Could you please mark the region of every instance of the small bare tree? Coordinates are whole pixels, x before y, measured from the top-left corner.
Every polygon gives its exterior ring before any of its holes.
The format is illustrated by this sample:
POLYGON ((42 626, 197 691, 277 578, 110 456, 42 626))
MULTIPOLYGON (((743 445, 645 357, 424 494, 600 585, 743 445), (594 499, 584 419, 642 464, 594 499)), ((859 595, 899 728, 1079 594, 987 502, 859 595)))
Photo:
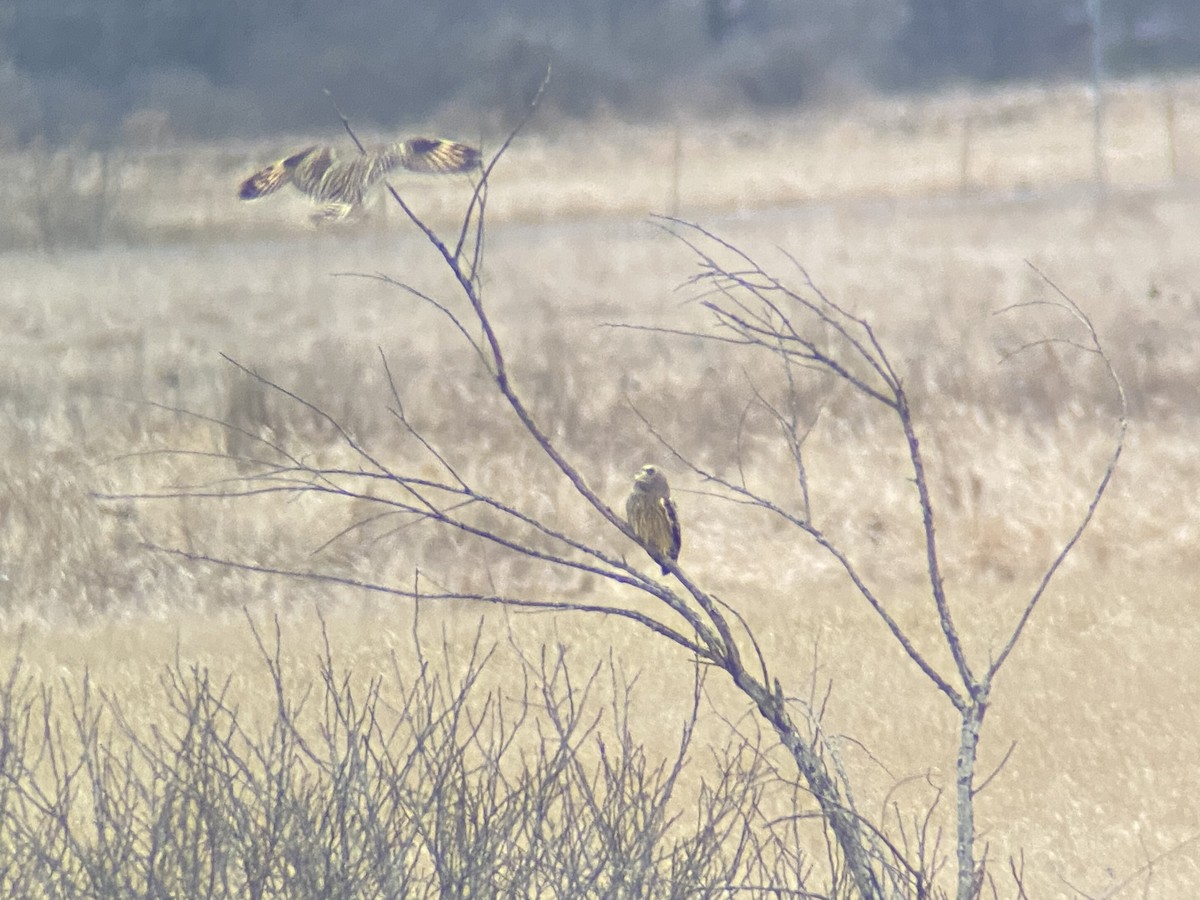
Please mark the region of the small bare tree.
MULTIPOLYGON (((463 474, 406 410, 394 377, 387 371, 394 421, 424 457, 398 469, 353 437, 346 427, 310 401, 241 365, 242 372, 326 422, 357 466, 323 467, 287 441, 244 432, 258 450, 251 469, 211 489, 182 488, 138 497, 237 497, 271 493, 319 495, 464 536, 530 562, 546 573, 579 572, 655 600, 654 613, 628 602, 547 596, 536 589, 482 592, 448 586, 436 592, 354 579, 323 571, 269 566, 177 547, 151 546, 190 560, 337 583, 416 600, 471 600, 523 609, 615 617, 681 647, 695 660, 725 674, 773 731, 817 804, 829 846, 828 895, 854 894, 867 899, 932 896, 938 863, 926 835, 889 838, 883 822, 870 820, 856 809, 848 779, 821 727, 821 707, 788 696, 748 622, 672 559, 660 560, 675 582, 662 583, 631 562, 603 549, 598 537, 606 528, 638 541, 622 514, 592 488, 584 465, 569 455, 535 414, 511 372, 508 355, 484 298, 481 277, 489 178, 517 133, 513 132, 486 166, 457 233, 448 241, 433 231, 389 185, 392 198, 421 232, 455 283, 457 296, 437 297, 402 279, 378 276, 434 310, 486 371, 491 386, 517 427, 592 513, 586 530, 571 527, 463 474)), ((956 623, 955 608, 943 582, 934 506, 913 407, 902 376, 867 319, 856 316, 823 294, 798 265, 799 287, 789 286, 742 250, 695 223, 660 219, 692 251, 699 267, 692 281, 712 319, 709 329, 650 329, 730 344, 775 363, 793 397, 801 374, 813 372, 842 386, 844 398, 885 410, 905 451, 913 487, 912 511, 920 519, 929 608, 953 665, 945 670, 923 653, 849 554, 814 522, 809 512, 804 450, 805 427, 793 412, 756 395, 775 423, 802 490, 798 507, 698 463, 643 419, 672 455, 728 502, 748 505, 784 524, 831 556, 910 661, 959 716, 955 796, 956 900, 979 897, 986 871, 976 840, 975 797, 983 785, 977 771, 977 750, 997 679, 1046 595, 1050 583, 1091 522, 1121 456, 1126 426, 1123 391, 1086 313, 1060 291, 1044 302, 1071 315, 1079 334, 1065 341, 1100 360, 1121 406, 1111 455, 1078 522, 1036 584, 994 658, 970 659, 956 623)))
MULTIPOLYGON (((976 851, 975 796, 981 788, 976 769, 979 742, 997 676, 1013 652, 1054 577, 1087 528, 1113 476, 1122 453, 1127 426, 1126 401, 1123 388, 1086 312, 1046 278, 1046 282, 1055 298, 1012 306, 1001 313, 1044 304, 1067 313, 1078 325, 1079 337, 1041 340, 1022 345, 1016 353, 1049 343, 1066 343, 1098 358, 1120 405, 1110 456, 1076 525, 1036 583, 997 654, 986 662, 969 660, 944 583, 931 493, 910 399, 900 375, 867 320, 852 314, 825 295, 799 266, 804 287, 797 291, 764 269, 747 254, 697 225, 670 219, 684 231, 683 238, 699 260, 700 271, 692 280, 708 292, 702 304, 714 315, 715 329, 695 336, 741 344, 755 352, 776 356, 788 374, 802 366, 830 376, 862 401, 883 406, 893 417, 907 452, 924 541, 925 564, 931 607, 954 666, 951 672, 942 671, 922 653, 848 556, 813 523, 806 508, 793 512, 770 497, 699 466, 678 452, 675 456, 705 480, 722 488, 731 498, 752 504, 803 533, 833 556, 860 595, 883 622, 910 660, 953 707, 960 718, 955 790, 957 829, 956 833, 957 900, 978 897, 985 873, 976 851), (718 261, 717 250, 731 254, 733 263, 718 261)), ((759 397, 777 423, 807 498, 802 436, 794 416, 759 397)))

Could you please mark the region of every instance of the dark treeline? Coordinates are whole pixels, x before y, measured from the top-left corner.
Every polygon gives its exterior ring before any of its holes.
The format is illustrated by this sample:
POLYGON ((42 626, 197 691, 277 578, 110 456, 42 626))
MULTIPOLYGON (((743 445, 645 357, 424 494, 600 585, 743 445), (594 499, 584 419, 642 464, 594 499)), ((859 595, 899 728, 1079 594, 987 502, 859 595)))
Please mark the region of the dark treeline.
POLYGON ((435 4, 385 0, 352 0, 339 4, 289 0, 7 0, 0 11, 0 140, 68 139, 83 129, 103 135, 138 110, 157 110, 175 133, 221 135, 307 127, 329 120, 328 87, 361 122, 387 127, 448 108, 507 117, 523 102, 549 61, 556 72, 548 105, 564 115, 587 115, 602 105, 633 115, 652 115, 681 104, 709 113, 738 105, 787 106, 846 89, 903 89, 948 83, 1081 76, 1089 71, 1096 11, 1099 7, 1104 63, 1114 73, 1192 66, 1200 57, 1200 5, 1191 0, 711 0, 444 0, 435 4))

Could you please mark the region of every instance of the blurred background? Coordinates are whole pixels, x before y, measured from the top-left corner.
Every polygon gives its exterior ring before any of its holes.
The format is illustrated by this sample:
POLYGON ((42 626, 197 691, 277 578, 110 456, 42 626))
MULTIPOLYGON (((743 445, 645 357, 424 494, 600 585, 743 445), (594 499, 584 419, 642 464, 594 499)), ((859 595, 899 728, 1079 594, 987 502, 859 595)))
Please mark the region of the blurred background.
MULTIPOLYGON (((397 387, 411 418, 469 480, 612 552, 639 552, 580 507, 567 481, 541 473, 545 463, 496 402, 494 382, 441 311, 388 283, 395 278, 471 316, 440 257, 381 189, 361 220, 316 230, 298 190, 245 204, 237 185, 270 161, 317 142, 353 153, 325 90, 369 143, 425 132, 496 148, 553 66, 553 77, 535 117, 488 181, 486 295, 515 379, 535 416, 606 499, 621 504, 635 468, 666 455, 633 409, 704 465, 788 492, 796 479, 763 398, 790 410, 790 378, 738 355, 740 348, 615 324, 709 331, 687 246, 646 217, 663 212, 703 224, 803 292, 806 279, 874 326, 915 399, 955 613, 978 660, 999 643, 1088 502, 1113 442, 1114 393, 1094 359, 1052 339, 1079 339, 1040 271, 1087 309, 1123 379, 1135 424, 1112 489, 1014 661, 981 758, 989 771, 1020 743, 982 810, 992 860, 1020 852, 1032 896, 1101 895, 1153 858, 1156 896, 1192 896, 1197 882, 1196 713, 1200 706, 1200 620, 1191 614, 1200 555, 1197 373, 1200 369, 1200 3, 1195 0, 780 0, 0 0, 0 625, 0 660, 24 654, 39 684, 70 686, 79 673, 162 727, 161 665, 172 657, 231 672, 262 671, 241 610, 277 612, 306 628, 289 646, 304 668, 321 642, 311 611, 319 608, 359 673, 390 672, 389 652, 411 655, 407 604, 146 552, 145 543, 407 587, 413 579, 532 596, 611 599, 603 584, 549 580, 545 570, 458 536, 375 520, 376 503, 266 494, 246 503, 188 496, 199 485, 241 485, 249 459, 278 444, 312 464, 359 468, 328 421, 229 364, 228 355, 325 411, 395 471, 419 472, 428 459, 392 415, 397 387), (96 495, 165 492, 171 500, 97 502, 96 495)), ((701 481, 674 465, 689 573, 744 614, 770 659, 789 661, 787 690, 806 695, 810 666, 838 684, 836 731, 862 741, 863 804, 894 798, 893 777, 953 785, 952 743, 934 741, 941 706, 828 556, 769 518, 715 500, 701 481)), ((923 579, 925 552, 891 421, 813 379, 801 387, 814 519, 859 565, 921 647, 942 640, 923 579)), ((491 633, 572 644, 576 665, 620 655, 653 671, 655 753, 680 744, 663 711, 691 697, 690 684, 661 686, 673 664, 660 642, 594 619, 498 619, 491 633)), ((397 191, 441 236, 456 236, 473 181, 394 173, 397 191)), ((468 659, 480 609, 453 605, 421 620, 468 659)), ((235 680, 248 708, 276 697, 235 680)))
POLYGON ((1095 60, 1111 75, 1123 77, 1192 67, 1200 60, 1200 5, 1191 0, 654 0, 445 0, 439 3, 360 0, 337 4, 300 0, 6 0, 0 7, 0 145, 20 147, 33 141, 107 142, 116 138, 227 138, 327 126, 332 116, 323 89, 332 91, 357 123, 381 128, 457 114, 500 127, 519 113, 550 62, 555 73, 545 109, 566 118, 613 110, 625 118, 654 119, 669 111, 718 116, 735 109, 788 107, 872 93, 1003 82, 1089 77, 1095 60))

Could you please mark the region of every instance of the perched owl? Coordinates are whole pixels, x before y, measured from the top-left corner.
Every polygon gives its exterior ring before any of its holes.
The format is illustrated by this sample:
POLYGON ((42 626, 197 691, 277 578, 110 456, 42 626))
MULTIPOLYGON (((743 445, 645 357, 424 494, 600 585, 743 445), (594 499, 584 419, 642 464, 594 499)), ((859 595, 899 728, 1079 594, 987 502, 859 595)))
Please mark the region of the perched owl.
POLYGON ((317 220, 341 220, 361 205, 369 189, 386 174, 398 167, 429 174, 452 174, 470 171, 481 164, 481 154, 478 149, 458 142, 441 139, 412 138, 348 159, 340 159, 334 148, 313 146, 278 161, 247 178, 239 186, 239 197, 247 201, 273 193, 289 183, 323 206, 313 218, 317 220))
POLYGON ((670 497, 670 489, 665 476, 659 468, 653 465, 644 465, 636 475, 632 490, 626 502, 626 520, 652 558, 662 566, 662 573, 667 575, 669 570, 663 563, 664 559, 678 560, 681 546, 681 531, 675 507, 670 497))

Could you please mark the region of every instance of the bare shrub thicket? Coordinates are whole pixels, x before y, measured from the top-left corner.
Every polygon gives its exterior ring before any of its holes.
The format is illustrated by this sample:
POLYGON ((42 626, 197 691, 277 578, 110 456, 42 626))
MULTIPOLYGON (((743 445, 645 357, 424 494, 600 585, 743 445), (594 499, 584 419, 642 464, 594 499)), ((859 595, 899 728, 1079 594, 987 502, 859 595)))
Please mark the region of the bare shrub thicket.
MULTIPOLYGON (((225 423, 252 452, 238 454, 236 471, 201 487, 186 485, 138 498, 239 500, 271 494, 351 508, 355 518, 343 537, 385 522, 393 530, 444 536, 462 548, 457 565, 413 552, 422 577, 408 585, 207 552, 201 547, 156 547, 183 559, 366 589, 415 603, 481 602, 513 609, 616 618, 674 645, 680 666, 693 660, 731 686, 770 731, 808 798, 808 807, 765 824, 754 839, 773 845, 780 821, 799 829, 800 850, 788 851, 786 873, 769 853, 769 873, 735 865, 720 876, 765 892, 873 898, 948 895, 964 900, 999 891, 997 880, 1009 867, 989 867, 975 800, 996 774, 977 771, 977 752, 998 677, 1030 625, 1055 575, 1090 523, 1121 455, 1125 428, 1123 392, 1086 314, 1048 282, 1043 306, 1063 317, 1057 335, 1029 340, 1024 351, 1047 343, 1074 350, 1090 376, 1109 381, 1119 409, 1108 460, 1099 466, 1089 495, 997 645, 981 653, 963 639, 962 611, 944 579, 932 482, 919 439, 919 419, 900 371, 870 324, 820 291, 796 262, 784 259, 796 276, 788 282, 703 227, 678 220, 661 220, 694 255, 698 269, 690 284, 709 318, 707 327, 614 323, 614 335, 645 328, 688 342, 716 342, 753 361, 754 414, 767 418, 775 454, 790 461, 788 484, 763 476, 747 455, 729 469, 707 465, 629 398, 645 429, 676 467, 690 471, 716 502, 772 520, 798 543, 823 550, 932 692, 952 709, 958 726, 943 738, 957 756, 953 785, 947 788, 953 837, 943 844, 932 823, 940 792, 924 806, 872 815, 880 797, 861 798, 824 721, 826 708, 819 697, 800 698, 785 678, 793 660, 771 659, 741 610, 753 604, 754 594, 717 596, 675 560, 656 558, 673 578, 659 581, 636 548, 637 538, 612 503, 595 489, 589 462, 567 451, 554 423, 532 408, 510 366, 503 330, 484 301, 483 258, 488 177, 509 146, 505 143, 486 169, 457 233, 443 240, 391 192, 452 278, 453 289, 440 295, 391 276, 378 276, 435 312, 466 353, 462 377, 483 377, 492 388, 491 402, 460 410, 458 426, 471 440, 450 446, 421 425, 422 411, 382 361, 397 436, 386 452, 365 445, 330 412, 247 368, 243 374, 321 421, 340 447, 340 456, 314 452, 300 439, 225 423), (893 476, 909 481, 914 542, 908 551, 922 572, 930 638, 916 639, 909 610, 901 617, 887 581, 866 571, 811 502, 805 445, 823 407, 865 407, 888 426, 870 434, 893 436, 893 476), (533 447, 538 461, 515 476, 511 466, 475 467, 470 456, 495 452, 497 428, 533 447), (523 478, 563 485, 558 504, 517 489, 523 478), (508 579, 484 560, 515 558, 530 577, 508 579)), ((556 807, 522 806, 515 815, 520 842, 537 844, 544 823, 561 818, 567 833, 591 819, 624 849, 639 845, 635 790, 632 813, 611 822, 602 803, 556 807)), ((375 797, 396 776, 385 770, 382 784, 369 777, 351 787, 375 797)), ((497 776, 486 768, 470 771, 471 790, 484 789, 497 776)), ((844 453, 867 454, 866 438, 850 435, 844 453)), ((688 866, 673 860, 672 892, 688 866)), ((573 744, 563 740, 564 765, 575 765, 573 744)), ((513 871, 497 858, 487 865, 494 874, 513 871)), ((740 846, 732 835, 721 836, 724 853, 740 846)), ((1011 867, 1016 890, 1022 890, 1020 868, 1011 867)), ((494 852, 483 836, 478 859, 494 852)), ((728 440, 739 444, 738 422, 728 440)))
POLYGON ((630 685, 614 663, 572 681, 563 648, 521 660, 521 672, 502 693, 479 686, 496 648, 478 633, 468 652, 423 646, 415 634, 403 658, 391 655, 391 671, 363 681, 337 662, 326 637, 314 682, 294 679, 278 621, 272 637, 251 622, 262 666, 250 679, 274 701, 274 715, 245 714, 228 684, 202 667, 175 662, 160 677, 166 712, 148 723, 141 708, 82 681, 49 686, 29 674, 19 656, 0 687, 0 890, 5 896, 333 898, 512 896, 714 896, 741 879, 802 891, 804 866, 790 823, 766 828, 758 806, 772 775, 763 755, 740 738, 721 751, 722 777, 679 805, 676 784, 690 756, 702 681, 696 678, 692 720, 681 729, 677 756, 665 762, 648 760, 629 724, 630 685), (608 713, 598 700, 598 683, 611 697, 608 713))

